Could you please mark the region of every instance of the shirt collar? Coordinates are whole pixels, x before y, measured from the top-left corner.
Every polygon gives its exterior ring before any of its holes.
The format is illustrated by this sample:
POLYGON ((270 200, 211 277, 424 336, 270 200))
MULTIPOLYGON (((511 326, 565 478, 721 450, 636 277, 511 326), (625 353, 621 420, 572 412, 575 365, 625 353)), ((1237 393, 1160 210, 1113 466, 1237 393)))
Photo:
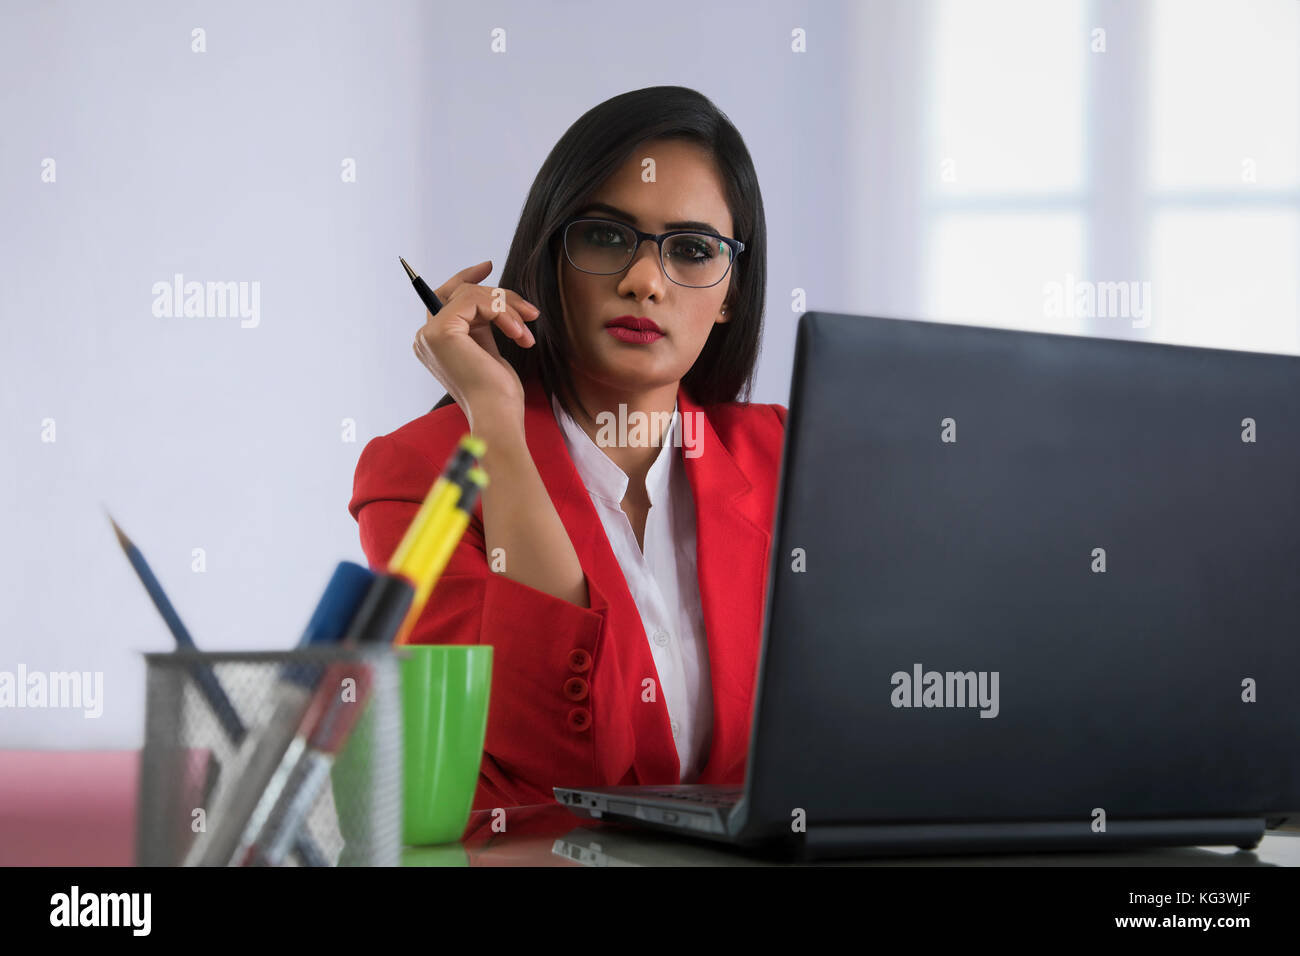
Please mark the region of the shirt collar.
MULTIPOLYGON (((620 507, 629 483, 628 477, 560 405, 556 396, 551 395, 552 408, 571 458, 584 484, 590 493, 620 507)), ((679 458, 675 451, 680 430, 679 403, 675 402, 671 422, 663 437, 663 442, 647 473, 646 486, 647 495, 652 506, 657 502, 666 502, 670 477, 679 458)))

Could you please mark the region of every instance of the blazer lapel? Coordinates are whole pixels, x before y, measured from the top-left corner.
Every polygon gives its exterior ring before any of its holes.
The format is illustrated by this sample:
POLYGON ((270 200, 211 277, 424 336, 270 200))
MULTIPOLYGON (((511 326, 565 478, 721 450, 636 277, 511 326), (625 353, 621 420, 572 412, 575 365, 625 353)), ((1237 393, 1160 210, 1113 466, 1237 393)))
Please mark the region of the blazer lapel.
MULTIPOLYGON (((693 494, 697 529, 697 567, 709 656, 714 705, 711 749, 700 783, 730 779, 746 759, 761 625, 761 607, 766 583, 771 532, 755 521, 762 511, 752 485, 721 441, 704 410, 679 386, 678 407, 683 416, 683 447, 679 449, 693 494)), ((614 655, 623 674, 653 678, 658 689, 658 676, 636 605, 592 502, 565 445, 548 397, 537 379, 525 383, 525 430, 530 452, 590 581, 605 595, 618 619, 636 639, 602 644, 601 656, 614 655)), ((639 703, 631 709, 636 743, 634 769, 638 782, 677 782, 681 769, 661 688, 654 702, 639 703)))
POLYGON ((685 469, 694 493, 697 530, 697 566, 709 653, 714 706, 712 739, 709 758, 699 782, 712 784, 737 779, 736 771, 746 761, 761 629, 762 602, 766 588, 771 531, 760 523, 764 507, 750 481, 724 445, 704 410, 679 386, 679 410, 692 415, 697 452, 683 447, 685 469))

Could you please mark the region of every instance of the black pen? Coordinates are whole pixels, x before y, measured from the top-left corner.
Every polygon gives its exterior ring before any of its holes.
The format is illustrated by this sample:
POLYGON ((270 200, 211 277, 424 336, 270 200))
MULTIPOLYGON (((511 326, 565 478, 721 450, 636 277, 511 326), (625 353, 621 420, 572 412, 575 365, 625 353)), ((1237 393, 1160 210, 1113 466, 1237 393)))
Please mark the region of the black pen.
POLYGON ((431 314, 435 314, 441 310, 443 306, 437 297, 420 276, 419 277, 403 258, 399 256, 399 260, 410 278, 421 300, 425 303, 431 314))

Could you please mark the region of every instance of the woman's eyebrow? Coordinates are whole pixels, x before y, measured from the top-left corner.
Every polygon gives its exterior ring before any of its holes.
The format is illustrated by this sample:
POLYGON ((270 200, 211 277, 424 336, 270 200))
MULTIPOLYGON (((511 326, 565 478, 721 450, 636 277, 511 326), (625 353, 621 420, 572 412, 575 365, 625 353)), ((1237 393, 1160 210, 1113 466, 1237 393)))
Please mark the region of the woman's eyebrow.
MULTIPOLYGON (((637 217, 610 204, 601 202, 596 202, 585 205, 578 214, 584 214, 592 212, 604 212, 618 217, 625 220, 633 225, 639 225, 637 217)), ((666 223, 666 228, 671 230, 680 229, 695 229, 707 231, 720 235, 719 230, 709 223, 700 221, 680 221, 666 223)))

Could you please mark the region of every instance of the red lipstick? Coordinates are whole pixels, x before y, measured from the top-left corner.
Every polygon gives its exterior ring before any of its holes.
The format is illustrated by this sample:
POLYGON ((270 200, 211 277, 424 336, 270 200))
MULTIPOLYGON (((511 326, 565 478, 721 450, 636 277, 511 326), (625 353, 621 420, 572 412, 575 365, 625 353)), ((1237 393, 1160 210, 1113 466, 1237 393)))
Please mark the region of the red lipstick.
POLYGON ((605 324, 605 330, 621 341, 634 344, 647 344, 662 338, 666 334, 658 325, 648 318, 625 315, 611 320, 605 324))

